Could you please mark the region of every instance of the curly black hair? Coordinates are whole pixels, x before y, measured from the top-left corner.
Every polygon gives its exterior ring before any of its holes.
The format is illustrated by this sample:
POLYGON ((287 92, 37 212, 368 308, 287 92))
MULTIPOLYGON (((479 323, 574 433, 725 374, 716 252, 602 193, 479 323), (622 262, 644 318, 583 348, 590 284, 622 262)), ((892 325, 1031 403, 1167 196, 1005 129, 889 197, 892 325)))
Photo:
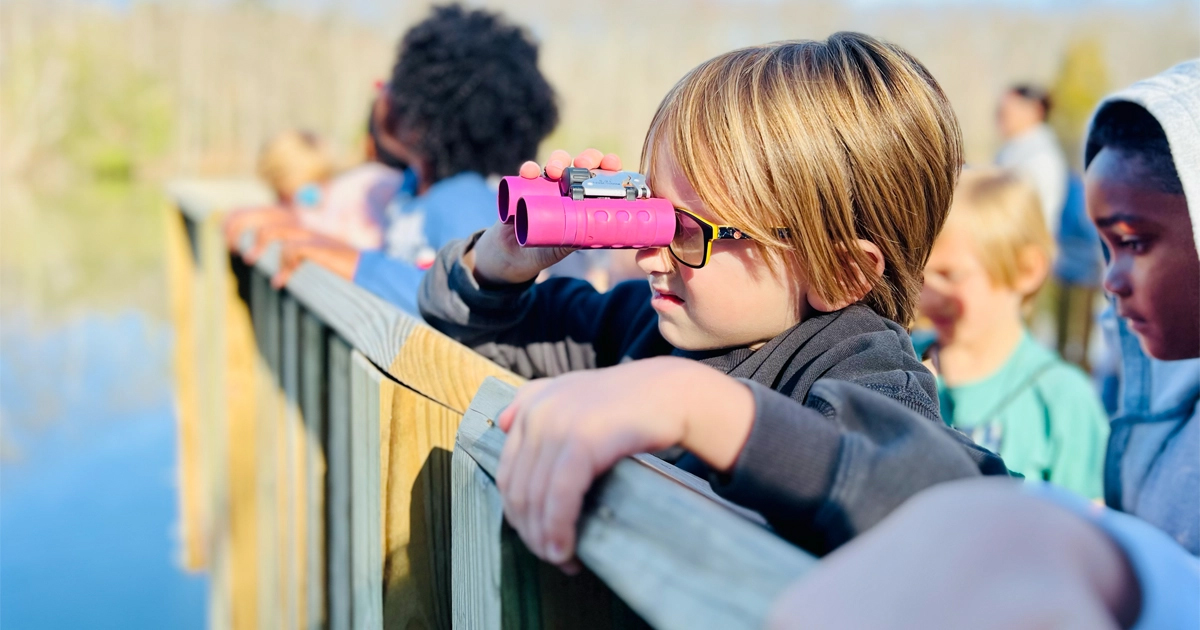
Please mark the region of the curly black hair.
POLYGON ((522 28, 507 23, 500 15, 480 10, 468 11, 458 5, 435 7, 431 16, 408 31, 403 38, 388 90, 392 109, 387 125, 429 162, 433 182, 467 170, 485 174, 515 174, 524 160, 534 159, 539 142, 558 124, 558 113, 554 92, 537 67, 538 48, 522 28))

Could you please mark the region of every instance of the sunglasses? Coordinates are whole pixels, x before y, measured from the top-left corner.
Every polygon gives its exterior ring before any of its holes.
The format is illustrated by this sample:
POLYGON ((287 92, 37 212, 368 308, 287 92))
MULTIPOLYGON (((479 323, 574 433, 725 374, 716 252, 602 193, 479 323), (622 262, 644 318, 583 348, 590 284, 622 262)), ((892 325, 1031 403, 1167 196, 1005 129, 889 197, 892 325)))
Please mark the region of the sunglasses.
MULTIPOLYGON (((744 241, 753 239, 741 229, 733 226, 715 224, 682 209, 675 207, 676 221, 675 233, 668 250, 676 260, 685 266, 695 269, 703 268, 711 257, 713 242, 719 240, 733 240, 744 241)), ((788 238, 788 230, 785 228, 776 228, 780 238, 788 238)))

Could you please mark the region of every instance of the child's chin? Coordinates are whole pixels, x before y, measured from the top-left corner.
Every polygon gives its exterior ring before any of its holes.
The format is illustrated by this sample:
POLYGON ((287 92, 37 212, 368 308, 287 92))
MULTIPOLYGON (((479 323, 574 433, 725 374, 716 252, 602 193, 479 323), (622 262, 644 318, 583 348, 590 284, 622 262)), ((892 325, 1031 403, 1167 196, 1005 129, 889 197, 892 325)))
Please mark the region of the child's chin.
POLYGON ((666 321, 660 316, 658 325, 660 332, 664 339, 674 347, 686 351, 703 351, 716 349, 719 347, 712 344, 710 340, 704 338, 705 336, 692 331, 685 330, 673 322, 666 321))

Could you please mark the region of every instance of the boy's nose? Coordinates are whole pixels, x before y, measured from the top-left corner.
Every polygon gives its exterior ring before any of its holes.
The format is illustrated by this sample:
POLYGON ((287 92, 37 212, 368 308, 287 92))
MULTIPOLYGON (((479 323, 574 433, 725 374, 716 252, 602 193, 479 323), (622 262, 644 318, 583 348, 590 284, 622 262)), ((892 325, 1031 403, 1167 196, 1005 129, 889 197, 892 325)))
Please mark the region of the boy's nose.
POLYGON ((1116 296, 1125 297, 1131 293, 1132 286, 1129 280, 1129 276, 1128 261, 1126 257, 1114 257, 1106 268, 1103 283, 1104 290, 1116 296))
POLYGON ((670 273, 674 268, 674 262, 671 258, 668 248, 651 248, 638 250, 636 257, 636 262, 640 269, 647 274, 660 273, 670 273))

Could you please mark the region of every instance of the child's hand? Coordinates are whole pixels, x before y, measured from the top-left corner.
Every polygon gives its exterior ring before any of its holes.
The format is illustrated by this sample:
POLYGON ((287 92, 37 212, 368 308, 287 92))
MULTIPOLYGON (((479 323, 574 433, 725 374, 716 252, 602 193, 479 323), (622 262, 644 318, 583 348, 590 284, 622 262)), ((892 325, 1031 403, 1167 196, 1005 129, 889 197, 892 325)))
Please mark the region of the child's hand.
POLYGON ((250 264, 254 264, 263 254, 269 245, 277 241, 311 241, 321 237, 298 224, 288 222, 261 226, 255 234, 255 242, 248 252, 243 255, 244 260, 250 264))
MULTIPOLYGON (((588 148, 573 160, 566 150, 555 150, 550 156, 545 166, 545 175, 552 180, 556 180, 560 178, 564 169, 569 166, 615 171, 619 171, 622 167, 620 158, 614 154, 604 154, 595 148, 588 148)), ((535 179, 543 174, 543 169, 536 162, 528 161, 520 167, 520 176, 529 179, 535 179)))
POLYGON ((623 457, 680 444, 717 469, 729 469, 746 441, 753 421, 754 405, 750 389, 728 376, 692 360, 662 356, 604 369, 570 373, 557 378, 535 381, 525 385, 498 418, 499 427, 508 433, 496 479, 504 501, 505 515, 532 553, 571 572, 576 566, 573 560, 576 538, 576 526, 585 493, 593 481, 623 457))
POLYGON ((275 225, 294 224, 296 220, 294 213, 286 208, 278 206, 266 206, 262 207, 246 208, 233 211, 224 219, 222 227, 228 248, 235 253, 238 249, 240 236, 248 229, 259 229, 266 226, 275 225))
MULTIPOLYGON (((517 284, 534 279, 545 269, 560 261, 572 252, 574 248, 523 248, 517 243, 514 225, 498 223, 484 233, 473 250, 464 257, 463 263, 471 270, 478 281, 484 284, 517 284)), ((621 159, 613 154, 604 155, 598 149, 587 149, 572 161, 571 156, 565 150, 557 150, 552 153, 545 167, 545 173, 549 179, 555 180, 562 176, 563 169, 572 164, 577 167, 621 170, 621 159)), ((520 172, 522 177, 533 179, 542 176, 542 168, 535 162, 529 161, 522 165, 520 172)))
POLYGON ((272 286, 277 289, 284 287, 294 272, 304 261, 312 261, 325 267, 344 279, 352 281, 360 258, 360 252, 356 249, 338 241, 326 238, 315 238, 307 241, 284 241, 281 252, 279 267, 271 282, 272 286))

